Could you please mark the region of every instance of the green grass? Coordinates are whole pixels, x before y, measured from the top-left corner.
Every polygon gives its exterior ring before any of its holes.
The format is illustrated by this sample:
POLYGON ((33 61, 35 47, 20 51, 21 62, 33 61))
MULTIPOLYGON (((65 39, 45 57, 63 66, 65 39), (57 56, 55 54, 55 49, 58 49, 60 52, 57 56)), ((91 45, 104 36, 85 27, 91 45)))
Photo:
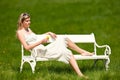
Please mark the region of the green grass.
MULTIPOLYGON (((96 40, 99 45, 106 44, 110 45, 111 49, 112 49, 112 53, 110 56, 111 62, 109 71, 105 71, 105 69, 102 61, 98 61, 96 68, 92 68, 93 60, 77 61, 80 68, 82 72, 86 75, 90 77, 90 80, 119 80, 120 75, 120 64, 119 60, 120 53, 119 55, 120 49, 119 51, 120 35, 119 37, 120 29, 120 9, 119 4, 120 6, 120 1, 118 0, 10 0, 12 1, 6 0, 1 0, 0 3, 0 80, 78 80, 80 79, 72 69, 69 65, 59 62, 54 61, 44 62, 38 62, 36 68, 35 74, 32 74, 29 64, 24 64, 23 71, 21 74, 19 71, 21 61, 20 44, 15 35, 17 27, 17 23, 18 17, 22 12, 26 12, 30 13, 31 17, 31 29, 38 34, 50 31, 54 32, 58 34, 88 34, 93 32, 96 36, 96 40)), ((79 44, 79 46, 87 50, 88 50, 92 51, 91 46, 87 46, 83 44, 79 44)), ((101 53, 100 50, 99 53, 101 53)))

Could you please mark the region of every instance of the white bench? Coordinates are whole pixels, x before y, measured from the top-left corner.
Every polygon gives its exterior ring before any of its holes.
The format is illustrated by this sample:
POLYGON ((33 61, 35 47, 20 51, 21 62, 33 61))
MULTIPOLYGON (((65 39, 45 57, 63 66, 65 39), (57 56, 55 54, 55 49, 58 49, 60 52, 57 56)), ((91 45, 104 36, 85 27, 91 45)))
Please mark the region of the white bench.
MULTIPOLYGON (((95 55, 91 56, 82 56, 79 54, 74 54, 75 59, 77 60, 81 60, 94 59, 95 61, 94 65, 95 63, 96 65, 96 61, 100 59, 104 59, 105 61, 105 66, 106 70, 108 70, 110 61, 109 55, 111 54, 111 50, 109 46, 108 45, 104 45, 100 46, 96 43, 95 37, 93 33, 89 34, 81 34, 83 35, 79 34, 72 34, 66 35, 67 37, 75 43, 93 43, 94 45, 94 51, 95 55), (97 48, 105 48, 104 53, 101 55, 97 55, 97 48)), ((24 55, 24 50, 23 45, 21 45, 21 49, 22 57, 21 62, 20 73, 22 70, 24 62, 28 62, 30 65, 32 69, 33 74, 34 73, 37 60, 38 61, 48 61, 48 59, 44 58, 37 57, 35 58, 30 55, 28 56, 24 55)), ((62 35, 56 35, 59 36, 64 36, 62 35)), ((41 36, 40 34, 39 36, 41 36)), ((52 43, 52 40, 51 41, 52 43)))

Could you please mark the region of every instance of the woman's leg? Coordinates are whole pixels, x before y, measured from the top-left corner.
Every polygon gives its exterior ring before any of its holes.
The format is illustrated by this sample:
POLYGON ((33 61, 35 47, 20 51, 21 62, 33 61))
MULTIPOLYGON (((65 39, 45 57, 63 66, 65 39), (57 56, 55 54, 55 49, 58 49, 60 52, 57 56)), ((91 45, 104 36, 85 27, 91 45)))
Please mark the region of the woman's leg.
POLYGON ((78 75, 79 76, 83 78, 88 79, 88 77, 83 75, 83 74, 80 70, 76 61, 73 55, 72 54, 69 62, 70 64, 78 75))
POLYGON ((81 72, 75 59, 73 55, 72 54, 69 62, 70 64, 78 75, 79 76, 83 76, 82 72, 81 72))
POLYGON ((67 37, 66 41, 67 39, 67 44, 70 49, 74 50, 82 55, 87 55, 85 56, 89 55, 88 56, 94 55, 93 54, 79 47, 69 39, 67 37))

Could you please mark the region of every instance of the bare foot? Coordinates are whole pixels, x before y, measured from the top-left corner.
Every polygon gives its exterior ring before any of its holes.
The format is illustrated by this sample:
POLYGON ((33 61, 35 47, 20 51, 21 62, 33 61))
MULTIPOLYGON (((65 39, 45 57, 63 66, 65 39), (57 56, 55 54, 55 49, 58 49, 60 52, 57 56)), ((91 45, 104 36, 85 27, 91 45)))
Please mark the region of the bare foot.
POLYGON ((81 79, 88 80, 89 79, 88 76, 85 76, 83 75, 79 77, 83 78, 81 79))
POLYGON ((80 54, 83 56, 90 56, 94 55, 94 52, 92 53, 85 51, 84 52, 80 54))

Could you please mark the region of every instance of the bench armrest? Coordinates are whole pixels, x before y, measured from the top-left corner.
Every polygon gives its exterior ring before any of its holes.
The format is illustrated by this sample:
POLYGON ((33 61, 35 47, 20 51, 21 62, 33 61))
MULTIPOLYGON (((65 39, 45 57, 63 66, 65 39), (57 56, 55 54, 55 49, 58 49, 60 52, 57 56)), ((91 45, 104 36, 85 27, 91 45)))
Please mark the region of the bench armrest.
POLYGON ((109 45, 101 45, 101 46, 96 43, 95 42, 96 47, 101 48, 106 48, 104 52, 104 55, 108 55, 108 57, 111 53, 111 49, 109 45))

